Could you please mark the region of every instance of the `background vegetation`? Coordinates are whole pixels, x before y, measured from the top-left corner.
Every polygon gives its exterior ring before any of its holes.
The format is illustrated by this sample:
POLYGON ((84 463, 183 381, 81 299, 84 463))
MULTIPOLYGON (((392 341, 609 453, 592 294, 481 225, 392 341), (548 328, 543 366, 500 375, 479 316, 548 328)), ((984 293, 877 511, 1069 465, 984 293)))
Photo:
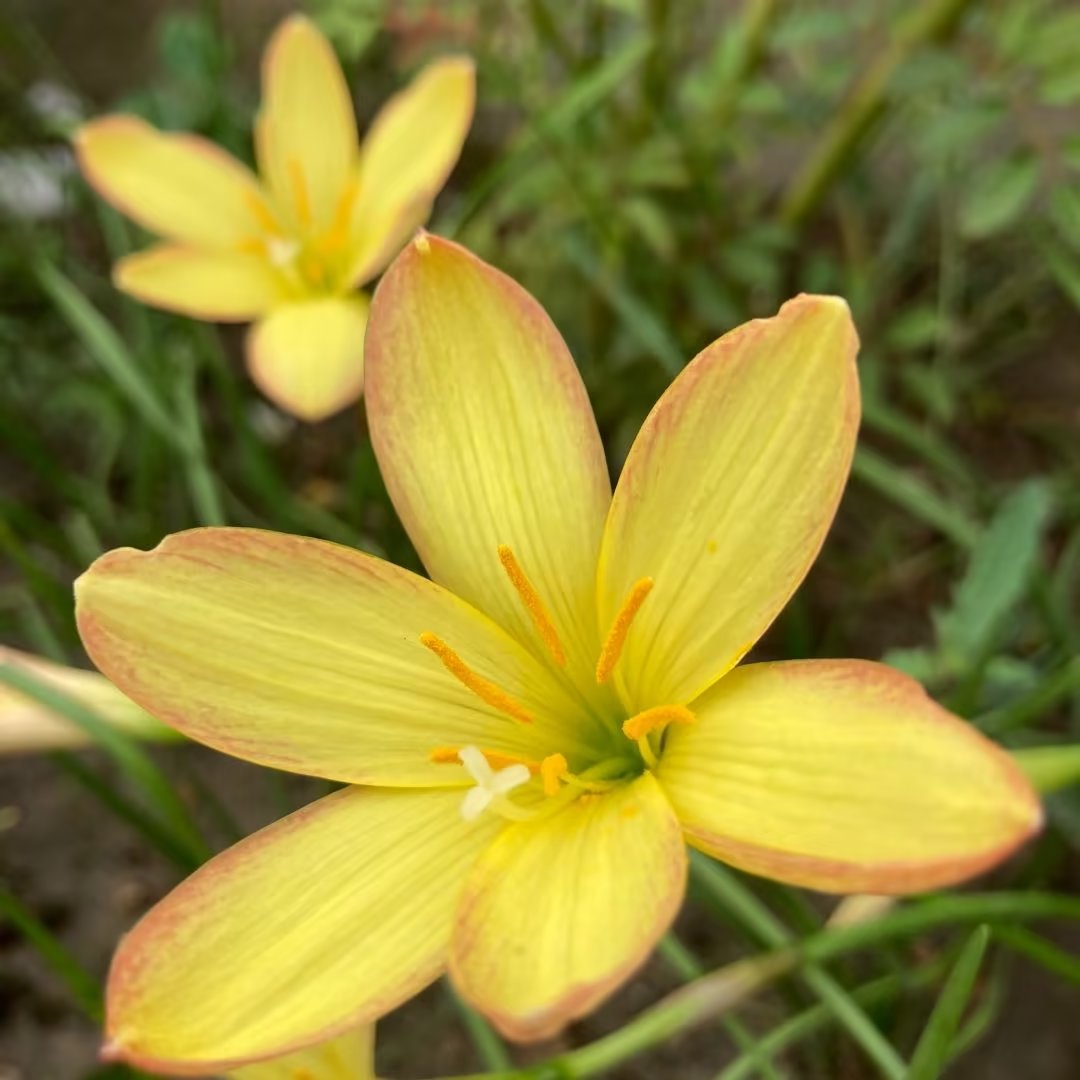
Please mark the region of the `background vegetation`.
MULTIPOLYGON (((684 361, 723 331, 803 290, 838 292, 852 303, 863 340, 864 429, 852 481, 822 559, 757 655, 883 657, 920 677, 941 700, 1011 748, 1080 742, 1080 127, 1080 10, 1067 0, 829 2, 825 0, 611 0, 444 3, 313 0, 309 8, 339 48, 364 117, 427 56, 464 48, 478 59, 481 111, 433 224, 522 281, 551 312, 584 372, 616 472, 640 421, 684 361)), ((169 127, 197 130, 248 157, 257 52, 283 6, 269 3, 6 3, 0 19, 0 641, 80 664, 69 584, 96 555, 116 545, 148 547, 175 529, 224 522, 310 533, 417 564, 385 495, 357 410, 310 428, 275 413, 245 379, 234 334, 141 308, 110 287, 109 263, 140 243, 132 228, 93 197, 73 171, 64 138, 80 117, 121 106, 169 127)), ((1080 791, 1051 795, 1047 835, 963 904, 937 897, 912 902, 825 969, 812 964, 749 1007, 609 1074, 627 1077, 930 1077, 963 1052, 950 1076, 1075 1076, 1080 791)), ((115 736, 92 754, 0 763, 0 1047, 0 1076, 67 1080, 92 1074, 97 984, 117 933, 203 854, 311 795, 313 788, 184 746, 148 752, 115 736)), ((650 971, 597 1017, 573 1028, 563 1048, 589 1042, 686 977, 787 940, 820 941, 826 904, 698 861, 689 909, 650 971)), ((504 1050, 436 991, 384 1025, 382 1071, 403 1077, 500 1062, 504 1050)))

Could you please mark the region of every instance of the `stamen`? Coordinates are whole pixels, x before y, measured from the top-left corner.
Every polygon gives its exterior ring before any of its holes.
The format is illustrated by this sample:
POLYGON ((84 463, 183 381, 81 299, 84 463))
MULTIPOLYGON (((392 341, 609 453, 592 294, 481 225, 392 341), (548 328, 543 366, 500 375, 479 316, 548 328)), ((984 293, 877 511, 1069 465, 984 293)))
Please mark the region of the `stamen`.
POLYGON ((326 270, 324 264, 314 257, 308 256, 303 259, 301 263, 301 271, 304 277, 313 285, 318 287, 326 283, 326 270))
POLYGON ((481 676, 470 668, 453 649, 434 633, 422 632, 419 638, 420 643, 434 653, 453 676, 488 705, 522 723, 531 724, 533 720, 532 716, 514 699, 495 684, 481 676))
POLYGON ((540 765, 540 773, 542 780, 544 795, 551 796, 558 794, 560 787, 560 780, 568 773, 568 761, 562 753, 555 753, 544 758, 540 765))
POLYGON ((267 233, 278 234, 280 230, 277 220, 263 199, 254 191, 248 190, 244 192, 245 202, 261 229, 267 233))
POLYGON ((327 254, 331 254, 344 247, 348 239, 353 205, 359 190, 359 175, 353 175, 347 182, 340 196, 331 225, 319 242, 320 249, 327 254))
POLYGON ((301 225, 310 226, 311 222, 311 208, 305 176, 300 162, 295 158, 290 158, 287 164, 294 203, 301 225))
MULTIPOLYGON (((542 764, 528 759, 517 757, 497 751, 481 748, 480 752, 488 763, 494 769, 500 769, 517 764, 524 765, 533 773, 540 772, 542 764)), ((436 748, 430 752, 429 759, 432 763, 460 765, 460 747, 444 746, 436 748)))
POLYGON ((565 666, 566 658, 559 637, 549 613, 535 588, 524 572, 510 547, 506 545, 500 545, 497 550, 500 562, 510 581, 526 607, 535 627, 558 666, 565 666))
POLYGON ((694 713, 683 705, 663 705, 647 709, 626 720, 622 726, 623 734, 634 741, 642 739, 651 732, 670 723, 692 723, 695 719, 694 713))
POLYGON ((644 601, 654 586, 654 579, 647 577, 638 580, 632 587, 615 618, 602 647, 595 674, 597 683, 602 684, 610 677, 620 657, 630 625, 644 601))

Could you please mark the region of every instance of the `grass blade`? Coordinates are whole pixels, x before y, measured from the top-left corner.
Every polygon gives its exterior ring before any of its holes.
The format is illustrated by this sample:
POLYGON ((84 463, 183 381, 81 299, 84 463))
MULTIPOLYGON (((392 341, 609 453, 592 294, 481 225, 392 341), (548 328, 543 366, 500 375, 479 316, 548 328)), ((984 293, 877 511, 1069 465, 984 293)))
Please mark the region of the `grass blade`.
MULTIPOLYGON (((882 1075, 892 1080, 903 1080, 908 1069, 904 1061, 843 987, 821 967, 811 961, 800 971, 800 977, 830 1011, 875 1064, 882 1075)), ((772 948, 782 948, 794 940, 787 928, 738 880, 735 874, 699 853, 691 852, 692 874, 730 913, 764 944, 772 948)))
POLYGON ((97 982, 90 976, 52 933, 6 887, 0 884, 0 918, 9 923, 34 947, 48 965, 63 981, 82 1010, 97 1023, 101 1023, 104 1014, 101 992, 97 982))
POLYGON ((913 1055, 907 1080, 936 1080, 945 1069, 951 1057, 953 1042, 965 1009, 972 993, 990 935, 989 927, 982 925, 970 936, 948 978, 913 1055))
POLYGON ((13 665, 3 664, 0 668, 0 681, 39 703, 85 731, 115 762, 132 783, 144 796, 162 825, 167 827, 179 847, 200 863, 210 857, 210 852, 199 834, 186 809, 169 782, 142 748, 126 734, 107 723, 85 705, 13 665))

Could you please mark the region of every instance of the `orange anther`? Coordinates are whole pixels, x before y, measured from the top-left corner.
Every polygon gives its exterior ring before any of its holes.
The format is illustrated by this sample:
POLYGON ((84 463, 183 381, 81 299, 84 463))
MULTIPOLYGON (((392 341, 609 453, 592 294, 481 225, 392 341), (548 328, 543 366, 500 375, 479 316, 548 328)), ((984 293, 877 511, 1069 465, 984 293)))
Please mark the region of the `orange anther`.
POLYGON ((653 731, 670 723, 692 723, 695 719, 694 713, 683 705, 664 705, 647 709, 626 720, 622 726, 623 733, 629 738, 636 741, 643 738, 653 731))
POLYGON ((338 201, 330 228, 323 235, 319 241, 320 250, 329 255, 345 247, 348 240, 351 226, 353 205, 359 192, 359 175, 354 175, 347 182, 338 201))
POLYGON ((419 642, 435 654, 447 670, 467 688, 491 707, 523 723, 529 724, 533 723, 533 718, 517 701, 491 681, 484 678, 470 668, 453 649, 434 633, 424 632, 420 634, 419 642))
POLYGON ((556 664, 563 667, 566 662, 565 654, 555 627, 548 611, 535 588, 524 572, 510 547, 506 545, 500 545, 497 550, 500 562, 510 581, 522 600, 538 633, 541 637, 556 664))
POLYGON ((654 580, 650 578, 643 578, 635 582, 617 614, 603 644, 595 673, 596 681, 601 684, 607 681, 619 660, 630 626, 640 607, 654 586, 654 580))
MULTIPOLYGON (((494 750, 482 749, 481 753, 492 768, 497 770, 516 764, 525 765, 530 771, 535 773, 541 770, 541 763, 494 750)), ((460 747, 445 746, 436 748, 429 753, 429 761, 438 764, 461 764, 459 753, 460 747)))
POLYGON ((254 191, 248 189, 244 194, 244 200, 260 228, 265 232, 275 235, 280 233, 278 222, 262 197, 254 191))
POLYGON ((556 795, 560 788, 560 780, 568 773, 568 764, 565 756, 560 753, 555 753, 544 758, 540 764, 540 771, 545 795, 550 796, 556 795))

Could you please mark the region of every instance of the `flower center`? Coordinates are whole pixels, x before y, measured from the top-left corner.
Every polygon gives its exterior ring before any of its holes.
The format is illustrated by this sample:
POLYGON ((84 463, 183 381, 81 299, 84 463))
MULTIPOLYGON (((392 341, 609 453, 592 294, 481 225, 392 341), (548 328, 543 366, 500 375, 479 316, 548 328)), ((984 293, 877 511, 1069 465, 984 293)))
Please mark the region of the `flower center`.
MULTIPOLYGON (((636 746, 636 751, 604 757, 573 772, 564 753, 554 752, 537 761, 492 749, 450 746, 437 747, 428 755, 433 763, 463 765, 473 782, 462 803, 462 817, 470 821, 489 809, 512 820, 531 820, 555 812, 581 796, 600 794, 658 764, 666 728, 671 723, 691 723, 695 718, 691 710, 680 703, 648 707, 621 722, 621 733, 636 746), (528 796, 526 788, 535 778, 540 788, 527 804, 510 795, 528 796)), ((534 717, 515 697, 474 670, 445 640, 429 630, 420 633, 419 642, 436 656, 451 675, 489 706, 519 723, 534 724, 534 717)), ((567 658, 551 613, 511 548, 501 544, 497 550, 499 562, 529 615, 534 628, 555 664, 564 668, 567 658)), ((594 674, 599 685, 609 680, 620 659, 630 626, 655 583, 651 577, 637 580, 619 609, 602 646, 594 674)))
POLYGON ((330 222, 323 228, 318 227, 302 162, 294 158, 288 161, 289 203, 287 216, 277 213, 270 202, 255 192, 248 193, 247 204, 255 223, 255 235, 239 243, 240 250, 262 257, 270 262, 296 296, 331 295, 347 289, 349 236, 353 208, 359 189, 358 177, 353 176, 342 191, 330 222), (295 224, 283 223, 288 216, 295 224))

